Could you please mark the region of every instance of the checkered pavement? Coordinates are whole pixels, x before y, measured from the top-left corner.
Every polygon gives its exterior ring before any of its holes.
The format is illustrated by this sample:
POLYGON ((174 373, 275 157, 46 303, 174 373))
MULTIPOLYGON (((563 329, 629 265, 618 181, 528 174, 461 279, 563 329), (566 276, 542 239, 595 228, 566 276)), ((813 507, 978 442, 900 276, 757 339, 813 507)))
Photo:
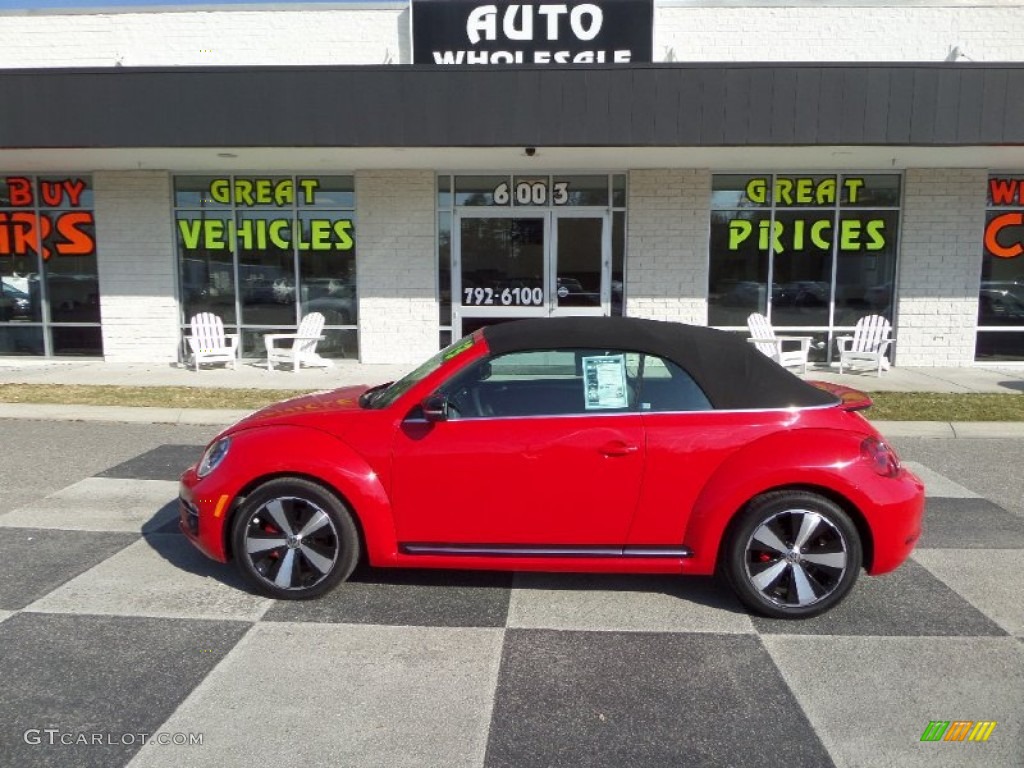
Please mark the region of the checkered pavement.
POLYGON ((890 576, 861 579, 847 601, 824 616, 798 623, 751 617, 715 580, 695 578, 362 570, 323 600, 280 603, 246 592, 232 568, 207 561, 176 532, 176 474, 202 450, 196 445, 164 445, 0 516, 0 766, 229 766, 247 764, 365 766, 659 766, 990 766, 1024 766, 1024 518, 917 464, 930 489, 925 536, 910 562, 890 576), (995 720, 998 724, 988 743, 920 743, 920 736, 931 720, 995 720), (203 745, 142 745, 141 734, 202 734, 203 745))

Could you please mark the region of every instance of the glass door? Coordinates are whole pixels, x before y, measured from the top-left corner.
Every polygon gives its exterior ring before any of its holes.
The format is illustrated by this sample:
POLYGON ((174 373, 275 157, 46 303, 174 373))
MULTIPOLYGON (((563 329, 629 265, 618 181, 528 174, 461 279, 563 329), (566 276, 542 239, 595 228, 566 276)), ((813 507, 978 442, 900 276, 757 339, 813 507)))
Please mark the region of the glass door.
POLYGON ((607 213, 584 213, 553 211, 552 216, 552 238, 549 261, 550 283, 554 288, 550 309, 550 316, 591 315, 608 315, 610 305, 610 230, 607 213))
POLYGON ((542 317, 548 315, 548 296, 546 248, 549 216, 544 212, 522 216, 497 216, 491 211, 457 213, 453 230, 453 260, 452 281, 453 305, 453 337, 457 338, 485 325, 527 317, 542 317))
POLYGON ((520 216, 496 215, 491 211, 461 211, 454 216, 452 290, 453 300, 453 338, 468 334, 485 325, 528 317, 584 315, 607 315, 610 310, 610 237, 609 214, 602 212, 560 211, 536 211, 520 216))

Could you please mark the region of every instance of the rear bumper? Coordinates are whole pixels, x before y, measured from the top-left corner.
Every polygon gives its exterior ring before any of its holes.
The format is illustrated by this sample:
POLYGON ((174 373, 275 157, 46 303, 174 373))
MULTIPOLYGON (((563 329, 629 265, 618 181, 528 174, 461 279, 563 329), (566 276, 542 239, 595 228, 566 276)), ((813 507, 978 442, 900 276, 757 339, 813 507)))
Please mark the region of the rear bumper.
POLYGON ((903 469, 901 475, 891 480, 891 485, 887 485, 885 498, 875 505, 867 519, 873 534, 873 557, 867 572, 872 575, 884 574, 898 568, 910 555, 921 536, 925 503, 924 484, 914 474, 903 469))

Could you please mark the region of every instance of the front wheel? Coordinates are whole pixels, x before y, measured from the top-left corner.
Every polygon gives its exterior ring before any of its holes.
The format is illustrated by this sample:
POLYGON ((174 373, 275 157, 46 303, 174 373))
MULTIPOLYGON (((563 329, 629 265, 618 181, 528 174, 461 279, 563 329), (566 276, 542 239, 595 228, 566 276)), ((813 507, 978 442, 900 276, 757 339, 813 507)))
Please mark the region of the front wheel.
POLYGON ((357 562, 359 550, 359 535, 351 514, 340 499, 322 486, 300 478, 279 478, 265 483, 247 497, 236 514, 232 530, 232 541, 235 563, 242 576, 260 593, 280 599, 305 599, 319 596, 331 589, 350 575, 357 562))
POLYGON ((723 571, 740 600, 753 611, 774 618, 807 618, 825 612, 841 601, 853 587, 862 565, 862 547, 856 527, 846 512, 830 500, 811 492, 797 491, 781 491, 768 493, 754 499, 747 507, 729 534, 723 554, 723 571))

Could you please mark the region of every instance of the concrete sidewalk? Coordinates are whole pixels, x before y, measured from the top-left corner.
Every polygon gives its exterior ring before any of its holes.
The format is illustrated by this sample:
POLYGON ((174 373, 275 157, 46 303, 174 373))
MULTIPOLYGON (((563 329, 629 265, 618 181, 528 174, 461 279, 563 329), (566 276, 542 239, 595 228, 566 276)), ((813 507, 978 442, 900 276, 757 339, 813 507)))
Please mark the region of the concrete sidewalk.
MULTIPOLYGON (((0 384, 62 384, 304 390, 314 391, 356 384, 376 384, 400 378, 414 366, 403 365, 370 365, 344 360, 329 369, 267 370, 265 364, 240 360, 237 369, 210 366, 198 372, 178 364, 122 364, 97 361, 60 360, 29 358, 0 358, 0 384)), ((1009 396, 1024 393, 1024 368, 1000 367, 944 368, 894 368, 878 378, 872 371, 839 374, 836 368, 812 367, 803 378, 833 382, 869 392, 1001 393, 1009 396)), ((19 419, 157 423, 226 426, 249 413, 245 410, 222 410, 104 406, 13 404, 0 403, 0 418, 19 419)), ((1024 422, 878 422, 874 422, 888 437, 971 438, 1024 438, 1024 422)))
MULTIPOLYGON (((350 360, 338 360, 333 368, 269 371, 264 361, 240 360, 236 369, 219 366, 206 366, 198 373, 182 364, 110 363, 97 360, 49 359, 0 357, 0 384, 19 383, 148 386, 189 386, 194 387, 315 390, 355 384, 375 384, 399 378, 415 366, 365 364, 350 360)), ((838 367, 812 366, 803 378, 829 381, 869 392, 875 391, 1018 394, 1024 392, 1024 366, 950 368, 896 367, 878 377, 870 369, 838 374, 838 367)))
POLYGON ((191 387, 214 388, 320 390, 355 384, 376 384, 397 379, 416 366, 409 365, 370 365, 348 360, 338 360, 332 368, 304 368, 297 372, 287 369, 268 370, 265 361, 240 360, 235 369, 220 365, 207 365, 198 372, 181 364, 133 363, 109 363, 97 360, 65 360, 0 357, 0 385, 13 383, 191 387))

